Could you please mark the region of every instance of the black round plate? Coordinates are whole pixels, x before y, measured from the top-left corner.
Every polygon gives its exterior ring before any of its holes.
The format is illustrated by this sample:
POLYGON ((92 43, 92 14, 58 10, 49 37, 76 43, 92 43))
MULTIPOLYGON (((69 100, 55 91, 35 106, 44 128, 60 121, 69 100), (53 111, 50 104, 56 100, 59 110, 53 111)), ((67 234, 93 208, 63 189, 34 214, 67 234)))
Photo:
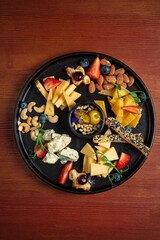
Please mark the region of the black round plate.
MULTIPOLYGON (((151 147, 152 145, 155 133, 155 113, 152 100, 148 90, 138 75, 126 65, 120 61, 112 57, 103 54, 90 52, 77 52, 58 57, 45 64, 36 71, 28 80, 22 90, 18 98, 15 109, 14 120, 14 128, 15 138, 20 152, 23 158, 31 170, 44 181, 52 186, 68 192, 85 194, 90 193, 96 193, 108 190, 112 188, 108 178, 93 177, 89 179, 91 183, 91 188, 89 192, 85 192, 82 190, 77 190, 73 188, 70 180, 67 180, 63 186, 58 183, 58 177, 64 165, 62 165, 59 161, 55 164, 51 165, 46 163, 43 163, 41 159, 36 159, 34 162, 29 156, 29 152, 34 149, 35 142, 30 139, 30 133, 23 134, 17 130, 17 121, 20 121, 20 110, 19 105, 22 100, 28 102, 35 101, 39 107, 47 101, 45 99, 41 94, 35 85, 35 81, 38 79, 42 82, 43 78, 54 75, 56 78, 69 79, 65 70, 68 66, 75 68, 79 65, 80 59, 85 58, 89 59, 90 65, 97 55, 101 58, 106 58, 118 68, 122 67, 125 68, 127 74, 135 77, 135 83, 128 89, 131 91, 140 90, 145 92, 148 98, 143 107, 143 113, 139 123, 133 131, 137 133, 140 132, 143 134, 145 146, 151 147)), ((68 116, 69 112, 67 108, 62 111, 60 109, 56 109, 56 114, 58 114, 60 121, 56 124, 46 123, 44 129, 54 129, 56 133, 61 133, 69 134, 72 138, 70 147, 80 151, 86 142, 88 142, 93 146, 92 139, 84 139, 76 137, 71 131, 68 125, 68 116)), ((112 143, 112 147, 114 145, 119 155, 122 151, 129 154, 131 157, 129 165, 130 169, 124 174, 122 179, 117 185, 121 184, 130 178, 142 165, 147 158, 139 151, 128 143, 112 143)), ((88 91, 88 85, 80 84, 76 90, 83 95, 75 102, 86 101, 105 100, 108 116, 113 116, 113 115, 108 102, 106 96, 98 94, 98 92, 91 94, 88 91)), ((80 157, 78 161, 74 163, 74 167, 77 171, 82 172, 83 156, 80 152, 80 157)), ((102 132, 102 134, 107 130, 107 126, 105 126, 102 132)), ((33 111, 30 115, 40 115, 33 111)))

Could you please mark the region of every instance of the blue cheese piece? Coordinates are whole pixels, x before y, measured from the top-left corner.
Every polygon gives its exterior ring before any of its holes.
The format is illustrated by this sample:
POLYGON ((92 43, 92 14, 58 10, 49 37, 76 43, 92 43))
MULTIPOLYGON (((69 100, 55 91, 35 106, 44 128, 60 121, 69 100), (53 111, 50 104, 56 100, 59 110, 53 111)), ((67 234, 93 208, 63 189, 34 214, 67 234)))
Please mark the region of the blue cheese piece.
POLYGON ((71 137, 69 135, 65 134, 57 134, 54 138, 53 140, 48 143, 48 151, 51 153, 59 152, 60 151, 66 147, 66 146, 70 144, 71 141, 71 137))
POLYGON ((45 163, 51 164, 55 164, 59 158, 56 154, 52 153, 47 153, 43 159, 42 161, 45 163))
POLYGON ((45 130, 45 132, 42 137, 44 137, 42 138, 46 141, 51 141, 53 137, 52 137, 55 132, 53 129, 47 129, 49 130, 45 130))
POLYGON ((59 152, 61 156, 62 155, 64 157, 66 157, 66 160, 74 161, 75 162, 79 159, 79 155, 77 151, 68 147, 65 148, 59 152))

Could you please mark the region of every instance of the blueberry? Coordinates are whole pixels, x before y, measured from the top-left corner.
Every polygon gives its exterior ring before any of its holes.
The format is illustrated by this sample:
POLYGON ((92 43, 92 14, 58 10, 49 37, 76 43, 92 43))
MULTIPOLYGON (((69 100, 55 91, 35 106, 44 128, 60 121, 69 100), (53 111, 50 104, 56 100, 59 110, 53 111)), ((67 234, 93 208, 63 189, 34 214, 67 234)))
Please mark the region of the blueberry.
POLYGON ((125 130, 129 130, 127 131, 132 132, 132 128, 129 126, 124 127, 127 129, 125 130))
POLYGON ((113 176, 113 178, 112 178, 115 183, 119 181, 120 181, 121 177, 119 173, 114 173, 113 176))
POLYGON ((102 65, 101 68, 101 73, 105 75, 107 75, 110 71, 110 67, 106 65, 102 65))
POLYGON ((141 92, 139 96, 141 100, 141 102, 145 102, 146 100, 146 96, 144 92, 141 92))
POLYGON ((28 104, 26 102, 22 101, 20 104, 20 106, 22 109, 27 108, 28 104))
POLYGON ((41 114, 39 120, 41 123, 45 123, 46 122, 48 118, 46 114, 41 114))
POLYGON ((83 67, 88 67, 89 65, 89 60, 87 59, 81 59, 80 61, 80 65, 83 67))

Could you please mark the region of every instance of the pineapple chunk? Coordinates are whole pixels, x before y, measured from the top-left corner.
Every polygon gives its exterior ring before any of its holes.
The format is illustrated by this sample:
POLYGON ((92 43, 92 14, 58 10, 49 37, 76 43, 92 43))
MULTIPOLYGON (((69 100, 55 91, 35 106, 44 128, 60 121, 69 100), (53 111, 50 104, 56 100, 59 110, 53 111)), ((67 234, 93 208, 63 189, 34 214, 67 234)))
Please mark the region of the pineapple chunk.
POLYGON ((125 126, 129 125, 135 118, 135 114, 133 114, 128 112, 124 112, 124 117, 123 118, 122 125, 125 126))
POLYGON ((135 119, 129 123, 129 126, 133 128, 135 128, 139 122, 140 118, 141 118, 142 114, 137 114, 136 116, 135 114, 135 119))

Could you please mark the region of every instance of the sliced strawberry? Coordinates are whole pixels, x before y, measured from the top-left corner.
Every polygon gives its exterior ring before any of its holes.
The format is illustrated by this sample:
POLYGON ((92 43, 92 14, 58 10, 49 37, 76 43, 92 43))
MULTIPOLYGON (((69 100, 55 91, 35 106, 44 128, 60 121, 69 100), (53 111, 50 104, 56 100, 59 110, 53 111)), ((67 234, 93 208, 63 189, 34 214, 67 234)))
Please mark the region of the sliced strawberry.
POLYGON ((58 80, 53 78, 48 78, 43 82, 45 83, 43 83, 46 90, 48 91, 52 88, 54 88, 60 85, 61 83, 62 82, 58 80))
POLYGON ((96 57, 96 58, 91 65, 88 70, 86 74, 87 75, 93 79, 99 79, 101 71, 100 73, 100 61, 99 57, 96 57))
POLYGON ((60 184, 64 184, 66 181, 69 175, 69 173, 73 166, 73 162, 68 162, 63 168, 59 176, 59 182, 60 184))
POLYGON ((135 106, 127 105, 129 106, 125 106, 121 107, 122 109, 132 113, 139 114, 141 113, 142 109, 143 108, 139 106, 135 106))
POLYGON ((35 152, 36 152, 37 157, 40 158, 44 157, 47 152, 47 144, 44 145, 44 150, 41 150, 40 145, 39 143, 38 146, 35 146, 34 151, 35 152))
POLYGON ((122 152, 120 156, 120 158, 117 165, 117 169, 119 170, 123 168, 129 163, 130 159, 130 155, 126 154, 127 153, 122 152))

